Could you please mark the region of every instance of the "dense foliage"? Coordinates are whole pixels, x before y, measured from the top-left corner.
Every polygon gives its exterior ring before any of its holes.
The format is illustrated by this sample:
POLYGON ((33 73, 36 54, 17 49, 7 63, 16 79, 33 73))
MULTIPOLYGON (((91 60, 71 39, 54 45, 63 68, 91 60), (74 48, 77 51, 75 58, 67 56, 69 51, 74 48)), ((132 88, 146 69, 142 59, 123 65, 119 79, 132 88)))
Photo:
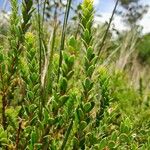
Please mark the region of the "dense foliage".
MULTIPOLYGON (((62 6, 67 8, 64 13, 64 19, 62 25, 59 21, 58 13, 59 9, 58 3, 53 4, 54 8, 51 12, 52 16, 45 16, 47 9, 45 9, 47 1, 41 4, 39 0, 35 3, 31 0, 25 0, 19 5, 17 0, 11 0, 11 15, 9 21, 9 26, 2 38, 3 39, 0 43, 0 122, 0 149, 15 150, 55 150, 59 149, 64 150, 77 150, 81 149, 102 150, 145 150, 150 149, 150 110, 149 112, 150 102, 149 87, 147 74, 138 60, 140 59, 144 60, 149 51, 147 46, 149 35, 144 36, 142 41, 137 28, 131 30, 121 35, 118 39, 114 39, 110 29, 111 19, 108 25, 94 27, 94 9, 92 0, 84 0, 82 4, 77 7, 75 16, 71 23, 68 23, 72 1, 68 0, 66 5, 62 6)), ((116 9, 118 0, 112 16, 112 18, 116 9)), ((52 8, 48 5, 48 9, 52 8)))

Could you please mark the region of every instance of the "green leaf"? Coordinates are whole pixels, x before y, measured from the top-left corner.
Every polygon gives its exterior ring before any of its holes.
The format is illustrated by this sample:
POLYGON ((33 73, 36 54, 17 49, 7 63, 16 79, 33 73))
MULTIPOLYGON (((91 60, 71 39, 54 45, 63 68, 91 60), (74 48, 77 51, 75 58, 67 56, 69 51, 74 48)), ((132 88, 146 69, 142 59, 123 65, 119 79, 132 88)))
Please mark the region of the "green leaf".
POLYGON ((72 48, 76 49, 77 42, 75 38, 73 37, 75 36, 71 36, 69 40, 69 46, 74 47, 72 48))
POLYGON ((69 98, 69 96, 68 95, 64 95, 60 97, 59 102, 59 106, 61 107, 66 103, 69 98))
POLYGON ((87 127, 87 123, 85 121, 81 121, 80 125, 80 129, 83 130, 87 127))
POLYGON ((72 75, 73 77, 74 71, 74 70, 70 71, 67 75, 67 78, 68 80, 71 79, 72 75))
POLYGON ((54 100, 52 100, 52 108, 53 112, 57 111, 59 107, 59 104, 54 100))
POLYGON ((91 103, 89 102, 85 104, 83 108, 86 113, 88 113, 91 108, 91 103))
POLYGON ((88 102, 83 106, 83 110, 87 113, 88 113, 94 108, 95 104, 94 102, 88 102))
POLYGON ((65 63, 64 62, 62 66, 63 76, 66 77, 67 75, 69 70, 67 64, 65 63))
POLYGON ((114 141, 109 141, 108 145, 110 149, 113 149, 115 146, 116 145, 114 141))
POLYGON ((55 119, 53 118, 49 118, 48 120, 48 124, 51 125, 53 125, 55 123, 55 119))
POLYGON ((93 85, 93 82, 88 78, 87 77, 84 81, 83 87, 84 85, 84 90, 88 92, 92 89, 93 85))
POLYGON ((114 131, 111 136, 111 140, 114 141, 116 141, 118 137, 117 131, 114 131))
POLYGON ((43 111, 44 115, 43 113, 44 117, 44 124, 47 124, 49 119, 49 114, 47 110, 45 108, 43 111))
POLYGON ((83 120, 84 116, 84 114, 81 108, 78 108, 77 110, 77 114, 79 121, 83 120))
POLYGON ((34 71, 31 75, 31 79, 33 83, 37 82, 38 77, 36 73, 34 71))
POLYGON ((38 117, 36 114, 31 120, 30 123, 32 125, 36 124, 38 117))
POLYGON ((66 64, 70 63, 68 61, 69 57, 67 53, 65 52, 63 52, 63 58, 66 64))
POLYGON ((72 67, 72 65, 73 65, 75 60, 75 56, 73 55, 71 55, 68 60, 68 66, 72 67))
POLYGON ((87 49, 87 53, 86 51, 87 55, 87 57, 90 62, 94 57, 95 55, 93 53, 93 48, 91 46, 87 49))
POLYGON ((120 129, 121 133, 128 133, 129 131, 128 125, 127 127, 123 122, 121 122, 120 129))
POLYGON ((85 64, 85 70, 89 70, 88 69, 91 65, 91 64, 87 57, 85 55, 84 60, 85 58, 84 66, 85 64))
POLYGON ((73 145, 76 147, 80 146, 79 145, 79 141, 75 136, 73 139, 73 145))
POLYGON ((92 145, 96 144, 98 141, 98 140, 95 134, 91 133, 87 133, 86 137, 87 135, 89 138, 89 140, 91 144, 92 145))
POLYGON ((1 64, 4 60, 3 54, 0 53, 0 62, 1 64))
POLYGON ((127 142, 127 144, 130 140, 128 135, 124 133, 122 133, 119 137, 120 141, 123 142, 127 142))
POLYGON ((5 131, 4 130, 2 126, 0 124, 0 145, 6 145, 8 142, 7 136, 7 132, 5 131))
POLYGON ((87 76, 91 77, 93 73, 95 68, 93 64, 92 66, 89 67, 87 71, 87 76))
POLYGON ((103 138, 100 142, 99 147, 100 150, 102 150, 106 147, 108 142, 107 138, 103 138))
POLYGON ((34 93, 32 91, 28 91, 28 96, 29 100, 33 100, 34 98, 34 93))
POLYGON ((85 29, 84 33, 83 33, 82 37, 86 44, 89 45, 92 39, 92 37, 90 33, 89 34, 89 30, 85 29))
POLYGON ((35 145, 35 149, 39 149, 37 150, 42 149, 42 144, 40 143, 36 143, 35 145))
POLYGON ((32 131, 31 136, 31 143, 33 146, 36 142, 36 135, 35 131, 32 131))
POLYGON ((60 78, 60 84, 59 82, 60 88, 60 93, 64 94, 66 92, 68 83, 67 79, 63 77, 60 78))
POLYGON ((4 69, 6 69, 6 65, 3 63, 2 62, 1 67, 2 74, 4 74, 6 70, 4 69))

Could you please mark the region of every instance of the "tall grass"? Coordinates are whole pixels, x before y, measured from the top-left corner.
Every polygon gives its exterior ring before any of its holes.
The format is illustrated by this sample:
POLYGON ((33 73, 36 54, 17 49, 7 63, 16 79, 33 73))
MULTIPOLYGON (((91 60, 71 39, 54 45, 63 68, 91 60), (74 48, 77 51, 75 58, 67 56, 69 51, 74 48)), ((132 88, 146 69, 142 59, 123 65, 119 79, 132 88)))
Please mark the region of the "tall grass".
MULTIPOLYGON (((46 150, 50 149, 54 150, 58 149, 65 150, 92 149, 97 150, 110 149, 148 149, 150 144, 149 135, 149 119, 145 118, 150 115, 148 110, 149 104, 149 95, 143 99, 146 89, 142 78, 140 78, 138 88, 134 87, 129 78, 129 72, 133 66, 130 61, 135 50, 137 41, 137 30, 128 33, 120 40, 116 39, 115 41, 111 40, 110 31, 110 26, 119 1, 117 0, 108 25, 104 30, 94 27, 94 18, 95 12, 92 0, 84 0, 81 5, 81 8, 77 15, 79 22, 77 34, 71 34, 67 32, 69 21, 70 10, 72 6, 72 0, 67 1, 64 17, 63 24, 59 24, 58 17, 59 5, 54 3, 55 8, 52 12, 54 15, 52 26, 47 27, 48 22, 44 18, 47 0, 44 1, 42 6, 39 0, 34 5, 32 0, 22 1, 22 4, 18 4, 17 0, 11 0, 11 14, 8 35, 6 42, 10 44, 2 43, 0 46, 0 106, 1 110, 0 125, 0 146, 3 149, 10 149, 21 150, 26 149, 32 150, 37 149, 46 150), (98 40, 100 35, 102 40, 98 40), (48 32, 50 28, 52 33, 48 32)), ((73 28, 69 27, 70 31, 73 28)))

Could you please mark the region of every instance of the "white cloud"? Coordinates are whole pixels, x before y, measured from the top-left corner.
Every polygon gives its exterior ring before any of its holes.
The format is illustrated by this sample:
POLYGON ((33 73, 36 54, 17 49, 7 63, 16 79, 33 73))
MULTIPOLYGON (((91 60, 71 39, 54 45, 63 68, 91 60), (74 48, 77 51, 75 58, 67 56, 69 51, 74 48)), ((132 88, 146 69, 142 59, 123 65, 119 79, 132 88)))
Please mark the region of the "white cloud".
MULTIPOLYGON (((111 28, 113 27, 114 28, 120 31, 122 31, 128 29, 127 25, 124 24, 121 17, 116 15, 115 15, 113 20, 111 28)), ((139 20, 139 24, 143 27, 143 33, 149 33, 150 31, 150 8, 148 12, 140 22, 139 20)), ((95 17, 95 20, 96 24, 108 22, 111 16, 111 13, 103 12, 102 14, 101 12, 101 17, 95 17)))
POLYGON ((94 5, 96 5, 94 6, 99 5, 100 1, 101 0, 94 0, 94 5))
POLYGON ((143 33, 147 33, 150 32, 150 8, 148 12, 144 17, 139 23, 142 27, 143 25, 143 33))
MULTIPOLYGON (((114 1, 110 0, 107 0, 107 6, 106 4, 106 0, 95 0, 94 2, 95 6, 100 6, 96 8, 98 9, 98 11, 102 17, 95 17, 96 24, 97 23, 105 23, 107 21, 108 23, 110 16, 111 18, 111 14, 114 6, 114 1), (105 7, 102 7, 103 6, 105 7)), ((150 6, 148 12, 146 15, 144 15, 143 19, 139 21, 139 23, 143 28, 143 33, 147 33, 150 32, 150 6)), ((120 31, 125 30, 128 28, 127 25, 124 24, 121 17, 115 15, 114 18, 113 22, 114 26, 113 27, 118 30, 120 31)), ((150 5, 150 0, 141 0, 141 3, 144 5, 150 5)), ((121 7, 117 8, 120 9, 120 8, 121 7)))
POLYGON ((9 16, 10 16, 10 12, 6 13, 0 11, 0 26, 3 25, 8 24, 9 16))
MULTIPOLYGON (((117 16, 115 16, 112 23, 111 28, 113 27, 114 28, 120 31, 128 29, 127 28, 123 23, 121 19, 121 17, 117 16)), ((111 13, 101 13, 101 17, 95 17, 95 21, 98 25, 98 23, 103 23, 108 22, 111 16, 111 13)))

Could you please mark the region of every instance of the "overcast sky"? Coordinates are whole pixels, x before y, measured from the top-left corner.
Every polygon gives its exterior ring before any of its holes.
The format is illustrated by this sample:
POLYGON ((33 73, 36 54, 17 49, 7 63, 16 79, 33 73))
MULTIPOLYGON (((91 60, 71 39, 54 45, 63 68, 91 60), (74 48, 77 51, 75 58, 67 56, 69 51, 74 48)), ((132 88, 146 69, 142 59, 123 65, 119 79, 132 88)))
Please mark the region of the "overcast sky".
MULTIPOLYGON (((111 13, 113 9, 115 4, 114 5, 115 0, 94 0, 94 3, 97 14, 100 14, 101 16, 102 17, 97 17, 95 18, 97 22, 104 22, 108 21, 111 15, 111 13)), ((139 24, 143 26, 143 33, 145 33, 150 32, 150 7, 148 12, 144 17, 139 23, 139 24)), ((126 29, 126 25, 124 24, 123 23, 121 17, 117 16, 115 16, 113 23, 114 24, 116 29, 121 30, 122 30, 126 29)), ((142 0, 140 1, 144 4, 149 4, 150 6, 150 0, 142 0)), ((2 8, 2 2, 5 0, 0 0, 0 8, 2 8)), ((73 2, 77 2, 78 3, 82 1, 83 0, 73 0, 73 2)))
MULTIPOLYGON (((111 15, 111 13, 114 7, 115 3, 115 1, 113 0, 95 0, 95 4, 96 10, 100 13, 102 17, 96 17, 96 20, 102 22, 108 21, 111 15)), ((145 33, 150 32, 150 7, 148 11, 148 12, 144 17, 139 23, 139 24, 143 26, 143 33, 145 33)), ((126 29, 126 25, 122 22, 122 18, 116 15, 114 18, 113 24, 114 24, 116 29, 121 30, 122 30, 126 29)), ((150 0, 141 0, 142 4, 146 5, 146 4, 150 5, 150 0)))

